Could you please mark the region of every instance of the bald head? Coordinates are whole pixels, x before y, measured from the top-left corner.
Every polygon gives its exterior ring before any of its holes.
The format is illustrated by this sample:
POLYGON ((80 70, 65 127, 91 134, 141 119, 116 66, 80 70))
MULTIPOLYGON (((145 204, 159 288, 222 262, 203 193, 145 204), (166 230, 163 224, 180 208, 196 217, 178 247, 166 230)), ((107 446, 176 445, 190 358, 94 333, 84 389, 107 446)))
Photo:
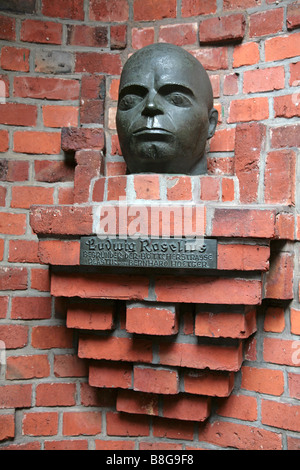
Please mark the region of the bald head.
POLYGON ((217 113, 213 106, 213 97, 211 83, 205 70, 198 60, 185 50, 172 44, 158 43, 139 50, 130 57, 123 68, 120 83, 117 117, 117 128, 122 152, 130 173, 143 172, 197 174, 205 172, 204 163, 202 159, 207 139, 213 136, 217 120, 217 113))

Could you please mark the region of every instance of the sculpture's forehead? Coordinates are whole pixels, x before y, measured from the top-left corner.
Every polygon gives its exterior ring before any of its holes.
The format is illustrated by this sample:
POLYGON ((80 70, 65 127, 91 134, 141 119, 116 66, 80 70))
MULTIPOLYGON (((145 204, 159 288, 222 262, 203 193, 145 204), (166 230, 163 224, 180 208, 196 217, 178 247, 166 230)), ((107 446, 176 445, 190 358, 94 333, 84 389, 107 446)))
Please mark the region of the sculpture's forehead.
POLYGON ((130 60, 125 66, 121 78, 120 89, 132 84, 139 84, 148 87, 154 83, 157 88, 168 83, 172 83, 181 84, 192 89, 196 93, 201 83, 201 74, 197 65, 187 56, 173 51, 169 54, 158 51, 137 55, 130 60))

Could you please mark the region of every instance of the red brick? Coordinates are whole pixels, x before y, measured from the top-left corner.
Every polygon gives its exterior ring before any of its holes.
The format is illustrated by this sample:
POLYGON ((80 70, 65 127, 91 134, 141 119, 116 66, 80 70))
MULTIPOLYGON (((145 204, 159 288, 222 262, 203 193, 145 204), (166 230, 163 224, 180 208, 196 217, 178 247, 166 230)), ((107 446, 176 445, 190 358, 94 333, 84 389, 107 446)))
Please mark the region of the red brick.
POLYGON ((182 0, 182 7, 181 9, 182 17, 187 17, 194 16, 205 15, 213 13, 216 13, 217 6, 216 4, 216 0, 212 0, 208 2, 205 0, 182 0))
POLYGON ((174 306, 155 305, 135 304, 128 304, 126 312, 126 330, 131 333, 154 335, 170 335, 178 333, 178 320, 174 306))
POLYGON ((235 304, 254 305, 260 303, 261 297, 261 285, 260 281, 235 279, 216 277, 203 277, 200 279, 196 277, 178 278, 162 277, 155 280, 155 291, 157 298, 156 300, 162 302, 183 302, 221 304, 235 304))
POLYGON ((44 449, 48 451, 54 450, 55 451, 63 451, 67 450, 74 451, 79 450, 83 451, 87 451, 88 449, 88 441, 86 440, 77 439, 75 440, 67 440, 51 441, 49 440, 45 441, 44 445, 44 449))
POLYGON ((287 6, 287 21, 286 19, 287 28, 290 30, 294 29, 300 26, 300 8, 298 2, 295 2, 287 6))
POLYGON ((132 385, 132 366, 129 364, 110 363, 108 364, 96 362, 91 364, 89 368, 89 384, 94 387, 107 388, 115 388, 130 389, 132 385))
POLYGON ((217 408, 216 413, 221 416, 243 420, 250 421, 257 421, 257 399, 254 397, 240 395, 236 395, 232 394, 231 396, 225 399, 219 399, 217 408))
POLYGON ((97 434, 101 432, 101 425, 102 413, 94 411, 88 411, 86 412, 68 412, 63 414, 63 435, 68 436, 91 435, 97 434))
POLYGON ((163 400, 163 409, 162 413, 164 417, 175 419, 191 421, 203 421, 209 416, 210 410, 210 402, 207 397, 203 397, 187 395, 181 395, 176 396, 171 396, 163 400))
POLYGON ((144 362, 148 363, 152 361, 152 344, 149 340, 112 337, 99 337, 87 336, 85 337, 81 337, 79 341, 79 346, 78 353, 79 357, 84 358, 103 359, 115 361, 138 362, 144 362))
POLYGON ((196 57, 207 71, 213 71, 221 69, 228 69, 228 51, 226 47, 219 47, 207 47, 190 51, 193 56, 196 57))
POLYGON ((37 326, 33 327, 32 334, 32 347, 39 349, 64 348, 73 348, 73 332, 65 327, 61 326, 37 326))
POLYGON ((133 7, 134 17, 134 21, 149 21, 160 20, 166 18, 176 18, 176 0, 135 0, 133 7))
POLYGON ((108 451, 106 450, 112 451, 117 450, 121 451, 134 450, 135 448, 135 443, 134 441, 122 440, 110 440, 104 439, 106 440, 101 440, 95 439, 95 449, 99 451, 108 451))
POLYGON ((25 268, 10 267, 2 266, 0 269, 0 290, 27 290, 27 278, 28 276, 27 269, 25 268))
POLYGON ((200 427, 199 434, 199 440, 216 445, 220 447, 229 447, 241 450, 282 450, 282 435, 277 433, 257 427, 235 423, 220 421, 215 421, 212 423, 208 423, 202 427, 200 427))
POLYGON ((299 93, 295 93, 291 95, 286 95, 282 96, 274 97, 274 105, 275 117, 282 117, 287 118, 296 117, 296 116, 300 117, 299 98, 299 93))
POLYGON ((61 147, 61 139, 60 132, 50 132, 28 131, 16 131, 14 134, 14 150, 15 152, 31 154, 45 154, 49 155, 54 154, 59 154, 61 147))
MULTIPOLYGON (((160 199, 160 184, 159 175, 148 175, 134 175, 134 189, 136 193, 136 199, 146 199, 155 200, 160 199)), ((124 182, 127 180, 124 178, 124 182)))
POLYGON ((136 414, 149 415, 158 415, 158 397, 159 396, 147 393, 137 392, 126 390, 118 391, 116 407, 117 411, 128 413, 136 414))
POLYGON ((222 43, 227 42, 240 41, 243 39, 245 31, 245 18, 243 14, 235 14, 227 16, 221 17, 217 17, 205 19, 201 22, 199 28, 199 32, 200 44, 213 43, 222 43))
POLYGON ((258 37, 266 35, 271 35, 276 33, 282 31, 283 26, 284 10, 283 8, 279 8, 271 10, 255 13, 250 15, 249 24, 249 37, 258 37))
POLYGON ((124 197, 126 196, 127 178, 126 176, 118 176, 114 177, 110 177, 107 181, 107 199, 108 201, 113 200, 119 200, 119 198, 124 197))
POLYGON ((96 202, 100 202, 104 201, 106 181, 107 183, 108 179, 104 177, 103 178, 97 179, 94 183, 93 191, 92 196, 92 201, 96 202))
POLYGON ((22 435, 41 436, 49 436, 56 435, 58 431, 58 412, 26 412, 23 417, 22 428, 22 435))
POLYGON ((282 36, 270 38, 265 41, 265 61, 273 61, 285 59, 296 56, 300 55, 300 49, 299 42, 300 33, 293 34, 282 36))
POLYGON ((63 150, 67 152, 71 151, 75 151, 87 149, 98 149, 102 150, 104 147, 104 133, 103 129, 78 128, 74 127, 66 127, 62 129, 61 144, 63 150))
POLYGON ((242 377, 241 388, 255 392, 259 394, 268 394, 278 396, 282 395, 284 391, 284 376, 283 371, 271 369, 250 367, 248 366, 242 366, 242 377))
POLYGON ((95 99, 87 99, 81 100, 80 107, 80 120, 81 124, 93 124, 95 123, 104 124, 104 104, 103 100, 95 99))
POLYGON ((92 0, 90 3, 90 18, 92 21, 115 22, 127 21, 128 19, 129 8, 127 0, 92 0))
POLYGON ((224 10, 246 9, 254 7, 261 5, 261 0, 224 0, 224 10))
POLYGON ((275 222, 275 212, 271 210, 241 209, 215 209, 211 234, 213 236, 240 237, 269 238, 274 238, 275 222))
POLYGON ((227 175, 233 175, 234 173, 234 159, 231 157, 221 157, 217 156, 209 157, 208 155, 207 160, 207 170, 209 175, 218 175, 222 174, 227 175))
POLYGON ((37 290, 41 292, 49 292, 50 290, 50 276, 49 269, 47 268, 32 268, 31 271, 31 288, 37 290))
POLYGON ((25 77, 22 76, 18 77, 14 77, 14 96, 26 98, 30 98, 54 100, 75 100, 79 99, 80 87, 80 82, 77 80, 57 78, 37 77, 25 77))
POLYGON ((266 400, 262 400, 262 411, 261 409, 262 417, 262 423, 268 425, 283 429, 286 429, 292 431, 299 432, 300 426, 299 417, 298 417, 300 409, 299 405, 294 405, 287 403, 279 403, 274 401, 266 400))
POLYGON ((58 200, 59 204, 67 205, 71 205, 74 204, 74 191, 72 187, 67 188, 69 187, 63 188, 63 187, 58 189, 58 200))
POLYGON ((238 122, 259 121, 269 118, 269 111, 268 98, 264 97, 258 97, 249 99, 235 100, 231 101, 229 108, 229 112, 228 123, 238 122))
POLYGON ((6 318, 7 311, 8 307, 8 300, 9 300, 8 296, 0 296, 0 317, 1 319, 6 318))
POLYGON ((283 331, 285 327, 285 313, 283 308, 281 307, 268 307, 266 310, 264 322, 264 331, 279 332, 283 332, 283 331))
POLYGON ((239 85, 239 75, 238 73, 234 73, 224 77, 223 91, 224 95, 234 95, 238 93, 239 85))
POLYGON ((149 27, 147 28, 132 28, 132 45, 133 49, 139 49, 146 46, 154 43, 154 29, 153 27, 149 27))
MULTIPOLYGON (((263 350, 264 360, 271 363, 284 365, 293 366, 299 365, 299 352, 295 346, 295 341, 291 340, 267 337, 264 339, 263 350)), ((297 347, 297 341, 296 344, 297 347)))
POLYGON ((2 212, 1 214, 0 223, 0 233, 4 234, 15 235, 22 235, 25 233, 26 227, 26 214, 18 214, 2 212))
POLYGON ((9 146, 9 135, 7 130, 1 130, 0 133, 0 152, 5 152, 8 150, 9 146))
POLYGON ((205 176, 200 178, 200 199, 203 201, 218 201, 220 196, 220 178, 218 177, 205 176))
POLYGON ((235 183, 233 179, 229 178, 222 178, 222 202, 233 201, 234 201, 235 197, 235 183))
POLYGON ((50 366, 47 355, 31 355, 29 356, 18 356, 14 357, 12 356, 7 358, 6 379, 9 380, 22 380, 27 379, 48 377, 50 374, 50 366))
POLYGON ((192 179, 188 176, 170 176, 166 178, 167 192, 167 200, 192 200, 192 179))
POLYGON ((290 72, 290 77, 289 84, 292 86, 299 86, 300 80, 300 62, 295 62, 297 63, 291 63, 289 68, 290 72))
MULTIPOLYGON (((92 99, 105 99, 106 77, 103 75, 83 75, 81 82, 81 98, 92 99)), ((115 98, 117 101, 117 94, 115 98)), ((115 80, 118 82, 120 80, 115 80)))
POLYGON ((68 165, 66 161, 56 161, 46 160, 37 160, 34 162, 35 180, 37 181, 50 183, 63 182, 74 181, 74 168, 72 165, 68 165))
POLYGON ((55 265, 79 265, 80 243, 77 241, 49 240, 40 240, 38 247, 38 256, 39 262, 46 264, 55 265))
POLYGON ((211 371, 202 371, 192 370, 184 373, 184 389, 187 393, 203 395, 225 397, 229 396, 232 390, 234 383, 234 377, 233 373, 227 374, 227 373, 211 371))
POLYGON ((265 203, 278 204, 295 205, 295 200, 296 156, 295 152, 290 150, 283 150, 281 151, 275 151, 268 153, 267 158, 265 172, 265 203))
POLYGON ((166 42, 181 46, 196 44, 197 40, 197 32, 198 28, 196 23, 184 23, 186 24, 181 24, 160 26, 159 33, 159 42, 166 42))
POLYGON ((276 237, 280 239, 294 240, 295 238, 294 232, 295 228, 295 220, 293 214, 283 213, 277 215, 276 220, 276 237))
POLYGON ((233 53, 233 67, 238 67, 246 65, 253 65, 259 62, 260 56, 259 50, 259 46, 257 43, 253 42, 248 42, 250 43, 244 43, 235 47, 233 53))
POLYGON ((293 298, 293 279, 294 257, 292 253, 275 253, 273 257, 270 260, 270 268, 269 272, 265 274, 265 292, 264 297, 268 298, 285 300, 293 298))
POLYGON ((299 399, 300 397, 300 375, 295 373, 291 373, 288 373, 288 382, 290 397, 292 398, 299 399))
POLYGON ((62 4, 60 0, 42 0, 42 14, 49 17, 55 17, 64 18, 78 20, 84 20, 84 0, 65 0, 62 4))
POLYGON ((146 451, 156 450, 157 451, 165 450, 174 451, 182 450, 184 445, 180 444, 161 442, 140 442, 139 445, 139 450, 146 451))
POLYGON ((76 52, 76 57, 75 72, 95 73, 99 72, 114 75, 120 75, 121 69, 121 60, 119 55, 111 53, 87 52, 76 52))
POLYGON ((15 417, 14 413, 9 413, 11 414, 1 414, 0 417, 0 441, 3 441, 9 439, 13 439, 15 436, 15 417))
POLYGON ((3 259, 4 251, 4 240, 2 239, 0 239, 0 261, 4 260, 3 259))
POLYGON ((34 186, 14 186, 12 189, 11 207, 18 208, 29 209, 31 205, 40 204, 49 204, 49 205, 53 204, 53 188, 49 188, 34 186))
POLYGON ((14 41, 16 37, 15 27, 16 23, 16 19, 0 15, 0 39, 3 40, 14 41))
POLYGON ((287 439, 287 445, 288 450, 299 450, 300 448, 300 439, 288 436, 287 439))
POLYGON ((107 435, 122 436, 148 436, 150 432, 149 427, 149 418, 145 416, 133 416, 125 414, 113 412, 107 412, 106 415, 107 435))
POLYGON ((214 370, 236 371, 240 369, 242 358, 241 344, 239 347, 231 346, 220 346, 204 344, 174 343, 160 343, 159 350, 160 363, 171 366, 190 367, 188 368, 203 369, 207 368, 214 370))
POLYGON ((195 336, 214 337, 247 338, 256 331, 256 309, 250 309, 244 313, 242 312, 220 312, 216 313, 199 311, 196 315, 195 320, 195 336))
POLYGON ((0 328, 0 335, 2 342, 3 340, 7 349, 15 349, 22 348, 27 345, 28 337, 28 327, 21 325, 14 325, 10 324, 6 325, 1 323, 0 328))
POLYGON ((38 252, 38 242, 34 240, 11 240, 9 243, 9 255, 8 259, 10 262, 33 263, 39 263, 38 252))
POLYGON ((179 381, 178 372, 174 370, 164 369, 156 369, 148 367, 142 366, 135 366, 134 369, 133 382, 134 390, 150 393, 167 394, 167 395, 176 394, 179 392, 179 381))
POLYGON ((54 127, 54 128, 76 126, 78 125, 78 108, 73 106, 52 106, 43 106, 43 121, 45 127, 54 127))
POLYGON ((51 317, 51 297, 14 297, 12 300, 12 304, 11 319, 21 319, 25 320, 32 319, 45 319, 51 317))
POLYGON ((62 24, 48 21, 42 21, 27 19, 22 22, 20 35, 21 41, 48 44, 62 44, 62 24))
POLYGON ((53 369, 55 377, 86 377, 88 374, 88 366, 85 361, 78 358, 77 355, 65 354, 54 355, 54 367, 53 369))
POLYGON ((5 207, 6 203, 7 188, 3 186, 0 186, 0 207, 5 207))
POLYGON ((110 30, 110 46, 111 50, 121 49, 125 49, 127 45, 127 25, 111 25, 110 30))
POLYGON ((99 26, 77 25, 68 25, 68 32, 67 43, 76 46, 97 47, 107 47, 108 43, 108 28, 104 26, 99 26))
POLYGON ((36 406, 74 406, 76 403, 76 383, 43 383, 36 386, 36 406))
POLYGON ((300 143, 300 139, 299 126, 297 125, 290 125, 286 126, 282 126, 274 128, 271 128, 271 146, 272 148, 295 147, 299 147, 300 143))
POLYGON ((0 61, 2 69, 7 70, 25 72, 29 72, 29 60, 30 50, 25 48, 19 48, 7 46, 3 46, 1 50, 1 56, 0 61))
POLYGON ((69 306, 67 314, 67 327, 71 328, 91 330, 111 330, 114 325, 114 313, 115 307, 114 303, 108 302, 95 302, 86 302, 82 303, 73 303, 69 306))
POLYGON ((187 421, 180 421, 175 419, 153 418, 153 435, 154 437, 174 439, 185 440, 193 441, 194 437, 194 423, 187 421))
POLYGON ((266 127, 262 124, 256 123, 238 125, 236 129, 235 150, 235 172, 239 180, 240 200, 243 203, 250 203, 257 202, 260 170, 260 156, 265 144, 266 138, 266 127))
POLYGON ((145 277, 139 276, 116 275, 108 274, 103 275, 93 274, 72 274, 70 275, 57 273, 52 275, 52 282, 51 291, 53 296, 66 296, 71 297, 76 296, 84 298, 122 299, 127 300, 131 299, 140 300, 144 300, 148 295, 149 280, 145 277))
POLYGON ((223 129, 217 130, 210 142, 210 152, 223 152, 232 151, 234 150, 235 142, 235 129, 231 128, 227 128, 229 129, 223 129))
POLYGON ((294 334, 300 334, 300 311, 295 309, 291 308, 290 315, 291 329, 291 333, 294 334))
POLYGON ((52 234, 77 235, 90 235, 92 232, 92 215, 90 207, 57 206, 49 207, 38 206, 31 208, 30 217, 30 223, 33 231, 37 233, 52 234))
POLYGON ((255 70, 249 70, 244 72, 243 90, 245 94, 250 93, 278 90, 284 88, 285 84, 285 74, 284 67, 272 67, 270 68, 261 69, 255 70))
POLYGON ((31 406, 32 385, 27 384, 25 385, 2 385, 0 388, 0 409, 11 408, 26 408, 31 406))

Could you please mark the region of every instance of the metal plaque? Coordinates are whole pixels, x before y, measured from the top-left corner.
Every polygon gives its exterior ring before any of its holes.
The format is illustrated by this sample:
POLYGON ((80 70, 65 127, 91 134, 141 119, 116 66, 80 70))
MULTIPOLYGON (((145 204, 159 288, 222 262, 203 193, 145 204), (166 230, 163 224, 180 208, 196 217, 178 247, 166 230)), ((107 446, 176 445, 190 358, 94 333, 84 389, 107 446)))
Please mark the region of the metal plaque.
POLYGON ((97 266, 107 266, 159 268, 208 269, 217 269, 217 240, 213 239, 179 239, 174 238, 164 239, 165 238, 157 239, 144 238, 132 239, 110 238, 102 239, 95 236, 90 236, 86 237, 81 237, 80 250, 80 265, 97 266))

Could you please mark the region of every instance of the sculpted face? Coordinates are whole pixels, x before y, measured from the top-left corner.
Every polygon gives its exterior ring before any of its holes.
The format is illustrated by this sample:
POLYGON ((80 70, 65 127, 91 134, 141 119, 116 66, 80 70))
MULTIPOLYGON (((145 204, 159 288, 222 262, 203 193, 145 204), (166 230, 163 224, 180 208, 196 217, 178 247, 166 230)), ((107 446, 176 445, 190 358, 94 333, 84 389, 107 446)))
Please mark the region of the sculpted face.
POLYGON ((217 122, 218 112, 212 107, 213 101, 211 85, 207 74, 203 67, 190 53, 176 46, 161 43, 146 47, 136 52, 127 62, 124 67, 121 78, 116 123, 121 149, 128 168, 129 173, 153 172, 158 173, 199 174, 206 172, 206 162, 203 158, 206 142, 214 133, 217 122))

